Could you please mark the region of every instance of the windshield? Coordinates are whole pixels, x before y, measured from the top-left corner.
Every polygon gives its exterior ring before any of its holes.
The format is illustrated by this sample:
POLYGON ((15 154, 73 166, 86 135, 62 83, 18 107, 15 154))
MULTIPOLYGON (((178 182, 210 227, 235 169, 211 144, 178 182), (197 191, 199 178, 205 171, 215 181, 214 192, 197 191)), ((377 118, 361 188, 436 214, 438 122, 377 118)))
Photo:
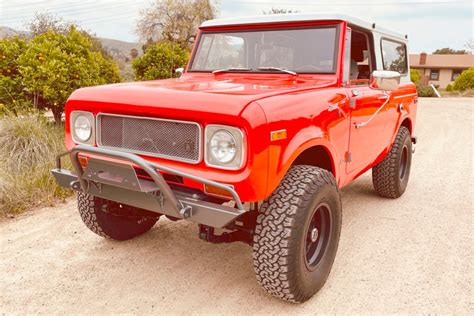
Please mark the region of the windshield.
POLYGON ((190 71, 198 71, 209 72, 226 69, 230 71, 269 71, 273 68, 290 70, 299 73, 335 73, 336 64, 337 26, 326 26, 324 27, 279 29, 235 31, 223 32, 203 32, 201 36, 190 67, 190 71))

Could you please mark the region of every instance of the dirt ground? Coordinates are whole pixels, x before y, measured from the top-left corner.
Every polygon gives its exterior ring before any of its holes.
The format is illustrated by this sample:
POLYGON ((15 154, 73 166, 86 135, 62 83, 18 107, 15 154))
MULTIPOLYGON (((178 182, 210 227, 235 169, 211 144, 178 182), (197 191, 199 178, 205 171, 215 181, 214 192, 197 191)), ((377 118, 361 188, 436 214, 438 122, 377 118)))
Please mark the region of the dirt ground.
POLYGON ((332 272, 325 286, 312 300, 300 305, 289 304, 266 295, 259 287, 255 279, 251 259, 251 248, 243 244, 212 245, 198 239, 196 224, 161 220, 148 234, 127 242, 116 242, 103 239, 88 231, 80 219, 73 200, 53 208, 36 210, 15 218, 0 221, 0 314, 52 313, 67 314, 71 313, 194 314, 235 314, 366 313, 437 313, 474 314, 473 277, 473 131, 474 99, 420 99, 416 131, 419 139, 407 192, 399 200, 388 200, 376 196, 372 188, 370 172, 342 190, 343 226, 339 249, 332 272))

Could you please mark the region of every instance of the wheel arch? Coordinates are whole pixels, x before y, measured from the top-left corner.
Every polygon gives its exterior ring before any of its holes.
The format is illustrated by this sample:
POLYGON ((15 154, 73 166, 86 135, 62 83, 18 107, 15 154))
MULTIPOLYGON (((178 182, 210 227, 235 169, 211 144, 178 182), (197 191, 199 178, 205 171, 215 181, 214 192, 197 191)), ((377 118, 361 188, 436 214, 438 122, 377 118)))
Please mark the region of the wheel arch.
POLYGON ((333 159, 329 150, 325 146, 321 145, 314 145, 314 146, 307 148, 298 155, 292 162, 291 166, 298 165, 309 165, 319 167, 326 170, 330 172, 335 176, 335 165, 333 159))
POLYGON ((404 126, 409 130, 410 134, 411 135, 412 135, 413 129, 412 122, 410 118, 411 117, 405 117, 402 121, 399 128, 403 126, 404 126))
POLYGON ((274 191, 290 168, 295 165, 312 165, 327 170, 332 173, 338 183, 340 174, 337 163, 338 159, 335 148, 333 146, 328 140, 322 137, 319 137, 300 142, 295 138, 286 148, 280 157, 276 172, 276 176, 273 181, 269 179, 267 195, 268 197, 274 191))

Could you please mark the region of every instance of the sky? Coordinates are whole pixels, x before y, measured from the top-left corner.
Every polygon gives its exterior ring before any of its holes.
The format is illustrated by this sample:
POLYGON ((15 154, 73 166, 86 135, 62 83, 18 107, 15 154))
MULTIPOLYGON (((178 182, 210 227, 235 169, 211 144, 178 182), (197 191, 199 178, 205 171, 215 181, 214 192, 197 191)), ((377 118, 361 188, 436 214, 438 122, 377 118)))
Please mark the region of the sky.
MULTIPOLYGON (((219 0, 217 4, 219 18, 259 15, 273 7, 295 10, 302 13, 319 12, 335 12, 347 14, 376 24, 403 34, 408 34, 409 40, 409 48, 411 53, 430 52, 438 48, 447 47, 458 49, 464 49, 466 43, 474 38, 473 18, 474 8, 474 0, 311 0, 219 0)), ((91 31, 98 36, 133 42, 138 42, 138 37, 135 31, 136 22, 140 11, 147 8, 154 0, 0 0, 0 26, 8 26, 20 30, 25 29, 25 25, 33 16, 37 12, 49 12, 70 21, 74 21, 86 29, 91 31)))

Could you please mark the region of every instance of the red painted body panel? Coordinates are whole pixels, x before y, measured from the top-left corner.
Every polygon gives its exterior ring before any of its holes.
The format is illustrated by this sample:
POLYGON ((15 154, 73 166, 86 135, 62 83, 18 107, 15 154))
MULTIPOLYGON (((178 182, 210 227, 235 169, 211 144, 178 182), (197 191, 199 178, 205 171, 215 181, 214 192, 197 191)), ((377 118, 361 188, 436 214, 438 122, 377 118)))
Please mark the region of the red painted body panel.
MULTIPOLYGON (((314 146, 323 146, 332 159, 333 172, 341 188, 380 161, 388 151, 400 125, 407 118, 414 126, 416 111, 414 84, 404 84, 396 91, 392 92, 390 101, 373 123, 359 130, 354 129, 354 124, 365 120, 379 107, 381 92, 369 88, 356 87, 366 95, 356 105, 355 109, 350 109, 351 87, 342 87, 342 81, 345 22, 336 22, 340 27, 337 73, 328 75, 299 75, 295 77, 285 74, 224 73, 220 74, 188 72, 178 79, 119 84, 79 89, 72 94, 66 105, 66 143, 68 150, 75 145, 71 139, 69 123, 70 112, 74 110, 89 111, 96 114, 101 112, 194 121, 204 127, 208 124, 224 124, 241 128, 246 136, 247 144, 247 159, 241 170, 231 171, 207 167, 204 162, 195 165, 158 158, 144 157, 149 160, 169 166, 194 175, 233 185, 243 202, 263 200, 272 193, 294 161, 304 150, 314 146), (270 142, 270 132, 282 129, 287 129, 287 139, 270 142), (344 158, 349 150, 352 154, 353 162, 348 164, 344 158), (335 110, 328 109, 330 104, 336 104, 340 107, 335 110), (398 108, 401 102, 405 109, 400 112, 398 108), (396 98, 403 95, 407 97, 396 98)), ((183 185, 203 190, 201 184, 185 179, 183 185)), ((310 25, 330 23, 303 22, 298 24, 310 25)), ((272 24, 261 27, 277 27, 272 24)))

